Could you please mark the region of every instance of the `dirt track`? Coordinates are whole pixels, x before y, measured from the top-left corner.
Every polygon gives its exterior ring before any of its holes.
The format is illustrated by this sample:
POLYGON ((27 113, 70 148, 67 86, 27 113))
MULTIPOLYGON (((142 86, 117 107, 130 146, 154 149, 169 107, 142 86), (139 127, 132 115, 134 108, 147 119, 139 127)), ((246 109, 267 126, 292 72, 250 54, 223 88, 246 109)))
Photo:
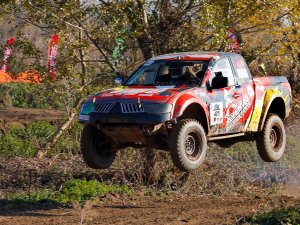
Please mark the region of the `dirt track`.
MULTIPOLYGON (((40 224, 49 225, 55 224, 59 225, 78 224, 235 224, 244 220, 245 217, 250 216, 259 210, 267 210, 271 208, 270 201, 265 198, 253 197, 236 197, 230 196, 222 198, 209 197, 182 199, 171 197, 163 200, 155 199, 151 197, 142 197, 132 200, 123 200, 119 197, 111 197, 108 199, 96 202, 88 202, 82 209, 79 205, 75 205, 71 208, 51 209, 47 210, 25 209, 2 209, 0 212, 0 224, 15 225, 35 225, 40 224)), ((300 201, 295 199, 286 199, 288 205, 300 204, 300 201)))
POLYGON ((58 120, 62 118, 65 114, 64 112, 59 110, 45 109, 42 110, 38 109, 29 109, 15 108, 11 107, 13 108, 0 108, 0 121, 5 122, 7 123, 12 122, 26 123, 38 120, 44 120, 49 121, 58 120))

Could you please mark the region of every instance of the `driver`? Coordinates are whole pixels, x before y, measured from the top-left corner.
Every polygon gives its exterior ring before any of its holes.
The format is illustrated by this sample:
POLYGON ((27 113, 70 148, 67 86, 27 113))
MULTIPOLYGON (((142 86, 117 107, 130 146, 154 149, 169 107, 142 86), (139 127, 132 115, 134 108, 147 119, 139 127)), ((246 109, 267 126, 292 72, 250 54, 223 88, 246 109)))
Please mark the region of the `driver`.
POLYGON ((179 83, 183 82, 187 79, 188 75, 187 71, 185 66, 178 66, 176 67, 170 67, 169 70, 169 74, 172 82, 179 83))

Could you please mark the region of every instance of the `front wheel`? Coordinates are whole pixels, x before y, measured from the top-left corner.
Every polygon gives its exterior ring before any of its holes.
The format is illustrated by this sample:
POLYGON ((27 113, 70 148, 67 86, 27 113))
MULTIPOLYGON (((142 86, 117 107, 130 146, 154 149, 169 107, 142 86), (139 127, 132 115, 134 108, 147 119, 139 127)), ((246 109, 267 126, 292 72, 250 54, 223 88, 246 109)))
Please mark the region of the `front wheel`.
POLYGON ((206 134, 202 126, 197 120, 191 119, 184 119, 179 121, 177 125, 172 129, 169 142, 169 147, 172 159, 176 167, 183 171, 189 171, 197 169, 200 166, 204 159, 206 154, 207 146, 206 134))
POLYGON ((275 114, 268 114, 263 129, 260 133, 258 133, 256 141, 258 152, 260 156, 264 161, 269 162, 274 162, 280 160, 284 153, 286 144, 286 134, 283 122, 279 116, 275 114))
POLYGON ((81 151, 84 160, 89 167, 95 169, 104 169, 109 167, 113 162, 115 158, 116 153, 113 149, 112 145, 110 141, 105 139, 98 129, 94 126, 88 125, 83 128, 83 129, 81 137, 81 151))

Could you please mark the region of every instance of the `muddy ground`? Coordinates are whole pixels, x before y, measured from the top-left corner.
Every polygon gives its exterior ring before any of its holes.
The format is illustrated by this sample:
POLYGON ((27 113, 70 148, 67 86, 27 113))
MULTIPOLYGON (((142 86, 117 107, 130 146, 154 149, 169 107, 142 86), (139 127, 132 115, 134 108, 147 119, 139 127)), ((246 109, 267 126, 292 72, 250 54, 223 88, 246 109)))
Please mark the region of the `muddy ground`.
MULTIPOLYGON (((138 192, 131 196, 110 195, 101 197, 88 202, 82 206, 78 204, 68 207, 52 203, 43 203, 36 205, 28 205, 24 206, 9 204, 1 204, 5 200, 1 199, 1 191, 0 189, 0 225, 18 225, 57 224, 61 225, 74 224, 241 224, 248 217, 253 215, 257 212, 270 210, 278 206, 293 206, 300 207, 300 187, 298 181, 294 185, 290 185, 271 195, 260 195, 254 192, 252 193, 224 196, 206 196, 198 197, 181 195, 180 191, 173 194, 162 197, 155 195, 146 196, 142 193, 138 192)), ((11 108, 9 109, 0 109, 0 126, 1 130, 5 130, 9 126, 15 123, 24 124, 41 119, 56 122, 65 115, 62 111, 44 110, 22 109, 11 108)), ((8 165, 6 159, 0 158, 1 163, 0 168, 4 169, 8 165)), ((30 163, 36 168, 46 166, 34 160, 30 163)), ((15 162, 15 168, 20 167, 19 158, 15 162)), ((51 165, 51 159, 47 164, 51 165)))

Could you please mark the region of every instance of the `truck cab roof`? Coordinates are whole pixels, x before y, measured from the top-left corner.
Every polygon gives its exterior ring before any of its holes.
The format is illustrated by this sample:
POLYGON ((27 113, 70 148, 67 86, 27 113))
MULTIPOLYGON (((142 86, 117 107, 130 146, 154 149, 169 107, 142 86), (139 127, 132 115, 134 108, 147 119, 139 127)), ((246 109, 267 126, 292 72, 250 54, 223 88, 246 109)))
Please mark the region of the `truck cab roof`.
POLYGON ((194 61, 195 60, 209 60, 214 57, 218 58, 228 56, 239 55, 235 53, 221 52, 212 52, 200 51, 198 52, 187 52, 173 53, 156 56, 150 59, 149 60, 149 61, 166 60, 190 60, 194 61))

